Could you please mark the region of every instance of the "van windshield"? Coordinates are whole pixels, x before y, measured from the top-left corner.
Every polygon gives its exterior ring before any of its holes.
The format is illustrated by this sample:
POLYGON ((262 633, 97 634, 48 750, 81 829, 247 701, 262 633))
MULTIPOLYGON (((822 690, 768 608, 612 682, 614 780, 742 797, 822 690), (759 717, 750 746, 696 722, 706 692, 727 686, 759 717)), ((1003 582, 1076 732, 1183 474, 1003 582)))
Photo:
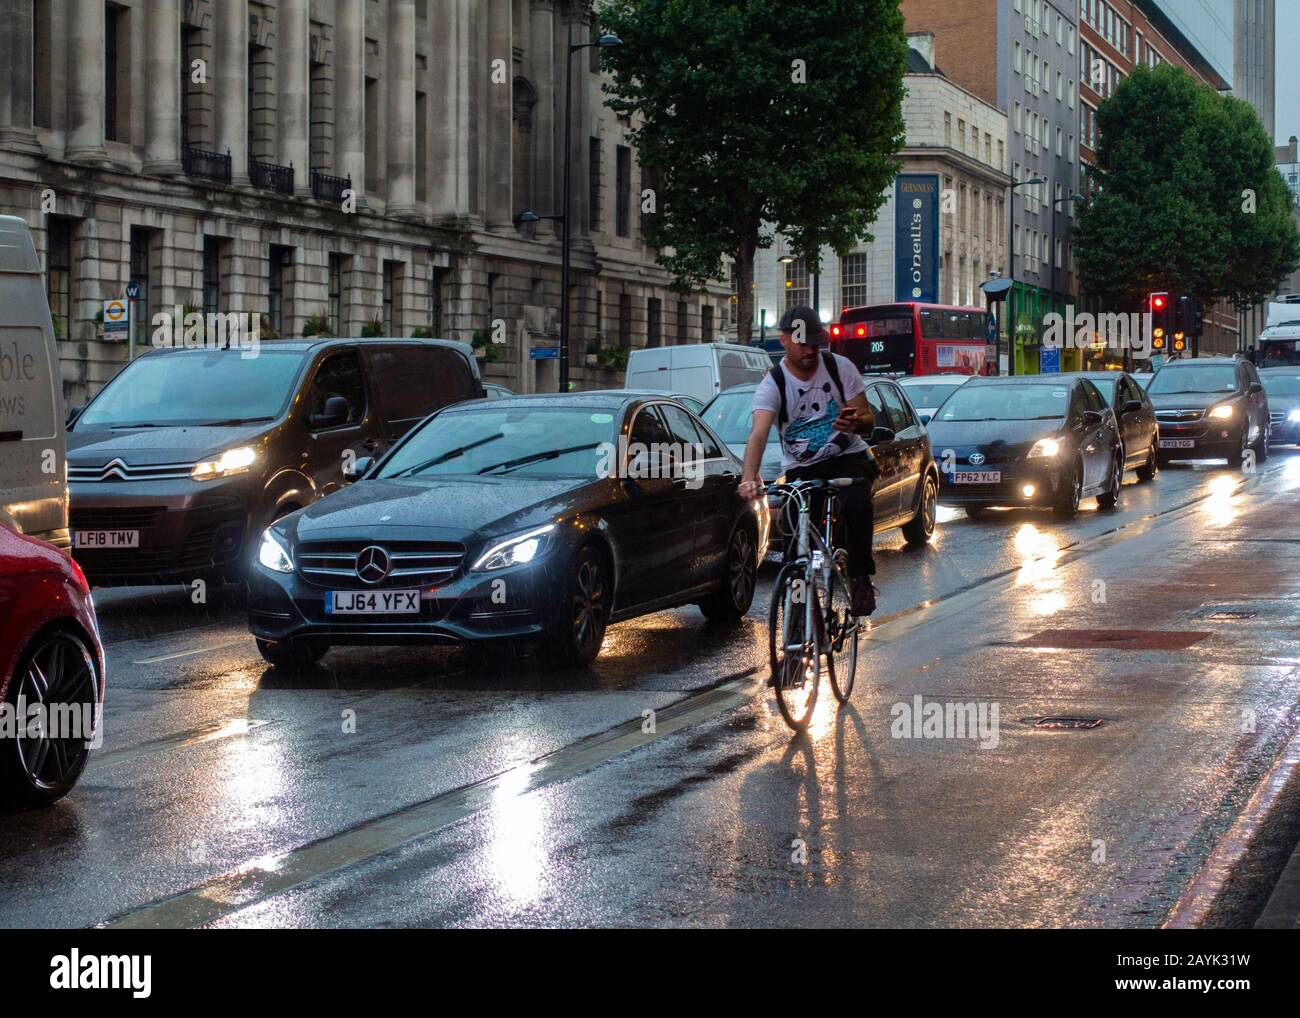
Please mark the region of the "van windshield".
POLYGON ((105 388, 76 421, 73 428, 93 427, 233 425, 276 418, 285 406, 305 355, 300 350, 269 350, 264 346, 256 356, 244 358, 241 351, 170 351, 140 358, 124 368, 105 388))

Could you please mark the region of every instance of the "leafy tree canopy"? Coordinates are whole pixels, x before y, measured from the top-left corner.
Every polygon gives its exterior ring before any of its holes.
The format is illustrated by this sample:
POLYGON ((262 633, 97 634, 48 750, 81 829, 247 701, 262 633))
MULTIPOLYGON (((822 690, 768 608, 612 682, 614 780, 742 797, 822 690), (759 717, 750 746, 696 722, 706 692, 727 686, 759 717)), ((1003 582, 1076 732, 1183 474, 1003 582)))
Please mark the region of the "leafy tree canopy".
POLYGON ((894 158, 904 139, 901 106, 907 49, 899 0, 820 0, 812 4, 787 0, 614 0, 599 10, 602 30, 616 32, 625 45, 604 51, 613 80, 605 87, 612 109, 635 117, 628 137, 657 185, 654 242, 661 246, 659 260, 685 289, 721 275, 724 256, 734 259, 739 304, 740 342, 748 341, 752 316, 752 273, 755 252, 783 233, 796 251, 811 258, 822 244, 842 253, 866 238, 898 167, 894 158))

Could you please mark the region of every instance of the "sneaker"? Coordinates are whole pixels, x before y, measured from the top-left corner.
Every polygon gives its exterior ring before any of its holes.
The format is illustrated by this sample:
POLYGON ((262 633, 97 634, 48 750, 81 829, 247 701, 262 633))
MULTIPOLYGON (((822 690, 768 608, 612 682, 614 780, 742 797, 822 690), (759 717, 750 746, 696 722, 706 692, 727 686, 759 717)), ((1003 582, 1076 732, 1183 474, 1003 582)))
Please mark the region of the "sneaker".
POLYGON ((851 611, 856 616, 869 616, 876 610, 876 598, 878 591, 868 577, 856 577, 851 580, 851 611))

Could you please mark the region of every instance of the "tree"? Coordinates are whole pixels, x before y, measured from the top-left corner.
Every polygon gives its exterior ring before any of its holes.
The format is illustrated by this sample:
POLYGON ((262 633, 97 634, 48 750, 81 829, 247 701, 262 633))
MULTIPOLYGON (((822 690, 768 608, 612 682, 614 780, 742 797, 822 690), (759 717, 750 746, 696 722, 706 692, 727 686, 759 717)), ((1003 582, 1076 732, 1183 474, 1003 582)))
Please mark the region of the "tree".
POLYGON ((1271 140, 1249 105, 1198 83, 1185 71, 1170 65, 1136 68, 1098 108, 1097 192, 1082 204, 1074 237, 1082 289, 1106 304, 1137 309, 1153 289, 1198 297, 1207 304, 1227 297, 1240 307, 1258 302, 1293 270, 1300 255, 1300 240, 1290 219, 1285 185, 1273 165, 1271 140))
POLYGON ((654 236, 660 264, 673 274, 677 288, 687 291, 721 275, 725 256, 733 259, 738 305, 738 342, 749 342, 753 315, 752 283, 755 253, 785 234, 796 253, 813 260, 822 244, 842 255, 860 241, 873 239, 869 231, 898 167, 894 155, 903 143, 902 99, 908 49, 898 0, 828 0, 796 5, 786 0, 613 0, 599 11, 602 30, 616 33, 625 45, 604 51, 612 79, 605 87, 610 108, 635 118, 629 136, 641 164, 659 184, 654 199, 654 236))

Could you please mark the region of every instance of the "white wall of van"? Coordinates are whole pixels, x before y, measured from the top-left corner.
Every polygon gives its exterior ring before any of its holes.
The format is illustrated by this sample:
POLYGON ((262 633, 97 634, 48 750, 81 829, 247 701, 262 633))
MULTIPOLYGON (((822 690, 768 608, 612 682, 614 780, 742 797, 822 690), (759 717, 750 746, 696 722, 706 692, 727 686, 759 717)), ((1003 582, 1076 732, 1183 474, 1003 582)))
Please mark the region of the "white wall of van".
POLYGON ((65 431, 59 373, 59 358, 39 260, 28 226, 19 218, 0 215, 0 524, 69 547, 65 431))
POLYGON ((679 345, 639 349, 630 352, 624 387, 628 389, 644 389, 687 394, 706 402, 720 391, 741 384, 760 381, 771 369, 771 360, 761 349, 725 343, 679 345))

